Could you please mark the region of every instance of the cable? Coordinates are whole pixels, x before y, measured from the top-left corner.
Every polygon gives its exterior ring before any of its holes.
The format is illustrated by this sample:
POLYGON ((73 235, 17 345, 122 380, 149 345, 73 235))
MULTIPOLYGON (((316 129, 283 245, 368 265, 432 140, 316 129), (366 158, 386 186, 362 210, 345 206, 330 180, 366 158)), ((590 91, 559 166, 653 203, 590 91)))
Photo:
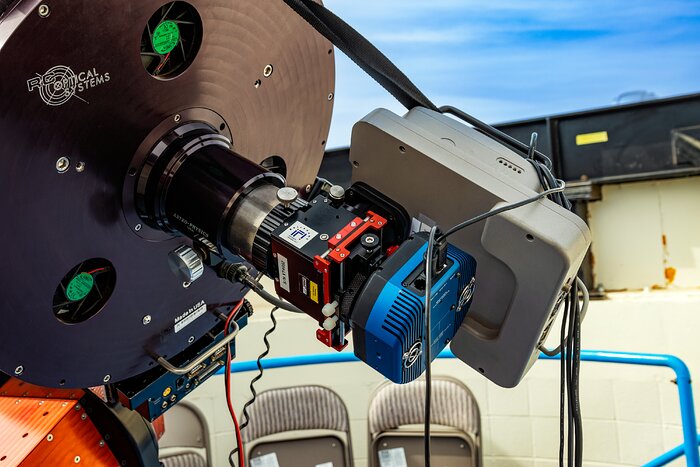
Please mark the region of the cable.
POLYGON ((442 237, 446 238, 459 231, 467 227, 504 212, 519 208, 537 201, 551 194, 556 193, 563 192, 565 188, 565 183, 558 179, 558 186, 555 187, 542 192, 537 195, 516 203, 506 205, 501 207, 474 217, 451 228, 442 237))
POLYGON ((426 364, 425 375, 426 381, 424 411, 425 412, 424 429, 424 452, 425 466, 430 467, 431 451, 431 391, 432 380, 431 367, 432 356, 431 353, 431 299, 432 281, 432 260, 436 234, 439 227, 433 225, 429 235, 426 254, 425 275, 425 311, 424 330, 425 342, 424 346, 425 366, 426 364))
MULTIPOLYGON (((243 446, 241 432, 235 412, 233 408, 231 393, 231 349, 230 343, 227 345, 226 358, 225 385, 227 406, 234 425, 238 454, 239 467, 245 467, 245 462, 243 450, 243 446)), ((244 303, 242 299, 232 310, 229 314, 224 327, 224 336, 228 335, 232 321, 244 303)), ((234 466, 233 460, 229 458, 229 463, 234 466)))
MULTIPOLYGON (((256 382, 262 378, 264 373, 264 369, 261 362, 270 352, 271 347, 268 338, 276 329, 277 325, 277 321, 274 315, 278 308, 276 307, 272 309, 270 316, 273 326, 263 335, 263 340, 265 347, 264 352, 259 355, 256 362, 259 372, 251 381, 249 386, 252 396, 246 403, 242 409, 243 421, 240 426, 241 430, 248 426, 250 419, 247 409, 254 403, 257 397, 257 393, 254 386, 256 382)), ((239 450, 236 447, 229 455, 229 460, 239 450)))
POLYGON ((233 283, 240 283, 247 286, 263 299, 277 308, 296 313, 304 313, 299 308, 267 292, 259 281, 248 272, 248 268, 244 264, 225 261, 216 269, 219 276, 233 283))

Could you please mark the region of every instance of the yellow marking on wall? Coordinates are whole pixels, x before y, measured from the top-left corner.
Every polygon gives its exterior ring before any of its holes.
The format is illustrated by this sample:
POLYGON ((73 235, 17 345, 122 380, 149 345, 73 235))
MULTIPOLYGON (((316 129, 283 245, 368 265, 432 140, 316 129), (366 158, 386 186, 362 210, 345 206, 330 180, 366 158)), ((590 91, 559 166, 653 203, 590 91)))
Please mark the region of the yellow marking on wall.
POLYGON ((592 133, 580 134, 576 136, 576 145, 580 146, 593 144, 604 143, 609 141, 608 131, 601 131, 592 133))

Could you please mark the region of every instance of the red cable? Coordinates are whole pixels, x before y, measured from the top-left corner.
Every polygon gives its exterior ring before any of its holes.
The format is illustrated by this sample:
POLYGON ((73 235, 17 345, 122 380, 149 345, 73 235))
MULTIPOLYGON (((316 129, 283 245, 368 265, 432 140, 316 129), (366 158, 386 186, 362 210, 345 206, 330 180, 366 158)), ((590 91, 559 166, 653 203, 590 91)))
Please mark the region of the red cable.
MULTIPOLYGON (((227 351, 225 377, 226 397, 228 409, 234 424, 235 430, 236 440, 238 448, 238 453, 239 467, 245 467, 245 462, 243 450, 243 445, 240 427, 234 410, 231 398, 231 373, 230 369, 231 363, 231 354, 230 343, 227 347, 227 351)), ((226 321, 224 331, 224 336, 228 335, 231 322, 234 317, 243 305, 244 300, 241 300, 233 309, 230 313, 226 321)))

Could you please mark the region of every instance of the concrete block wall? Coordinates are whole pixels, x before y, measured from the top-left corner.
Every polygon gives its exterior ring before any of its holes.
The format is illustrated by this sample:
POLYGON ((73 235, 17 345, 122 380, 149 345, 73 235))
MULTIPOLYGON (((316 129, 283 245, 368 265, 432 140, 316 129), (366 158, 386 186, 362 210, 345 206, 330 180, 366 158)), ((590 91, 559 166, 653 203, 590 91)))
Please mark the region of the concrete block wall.
MULTIPOLYGON (((585 432, 585 465, 594 467, 639 465, 682 443, 678 398, 673 373, 670 369, 594 363, 583 363, 581 379, 581 400, 585 432)), ((443 360, 434 364, 434 373, 448 375, 464 381, 475 394, 482 412, 485 466, 557 466, 559 431, 559 362, 539 361, 518 388, 503 390, 460 362, 443 360)), ((684 359, 694 375, 700 375, 700 350, 695 335, 700 323, 700 292, 658 292, 614 294, 606 301, 593 302, 583 328, 583 348, 594 349, 664 353, 672 353, 684 359)), ((367 449, 366 415, 371 393, 383 379, 361 363, 335 365, 270 370, 256 386, 258 390, 306 384, 321 384, 332 388, 344 399, 350 414, 356 467, 366 466, 367 449)), ((213 444, 215 466, 227 466, 226 457, 234 442, 231 422, 225 405, 223 379, 216 376, 188 398, 206 414, 213 444)), ((306 318, 278 312, 279 328, 271 338, 272 356, 281 356, 324 352, 323 348, 314 338, 315 324, 306 318)), ((238 360, 254 359, 263 349, 262 334, 270 327, 268 306, 257 304, 257 313, 238 340, 238 360)), ((255 372, 234 375, 233 394, 238 413, 249 396, 248 384, 255 372)), ((686 465, 681 459, 672 465, 686 465)))

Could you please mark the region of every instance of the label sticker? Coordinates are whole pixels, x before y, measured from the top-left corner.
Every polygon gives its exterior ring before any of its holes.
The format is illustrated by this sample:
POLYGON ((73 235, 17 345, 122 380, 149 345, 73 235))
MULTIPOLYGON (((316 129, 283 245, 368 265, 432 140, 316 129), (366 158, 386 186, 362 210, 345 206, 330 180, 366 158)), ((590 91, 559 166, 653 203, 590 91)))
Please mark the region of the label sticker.
POLYGON ((380 467, 407 467, 407 463, 404 448, 393 448, 395 449, 382 450, 378 451, 380 467))
POLYGON ((310 296, 311 300, 318 304, 319 302, 319 291, 318 284, 312 281, 310 283, 310 293, 309 298, 310 296))
POLYGON ((333 467, 333 463, 331 462, 325 462, 327 463, 318 464, 314 467, 333 467))
POLYGON ((84 299, 89 294, 93 287, 94 283, 94 279, 92 275, 87 273, 81 273, 73 278, 68 285, 66 289, 66 297, 71 301, 78 301, 84 299))
POLYGON ((203 300, 191 307, 184 313, 176 318, 175 321, 174 332, 177 333, 186 327, 193 322, 207 311, 207 307, 205 301, 203 300))
POLYGON ((271 453, 259 457, 250 459, 250 467, 279 467, 279 463, 277 458, 276 453, 271 453))
POLYGON ((300 293, 306 296, 310 296, 309 283, 310 282, 308 278, 301 274, 299 274, 299 287, 300 293))
POLYGON ((298 248, 301 248, 307 244, 319 234, 317 232, 301 222, 297 221, 281 234, 281 238, 298 248))
POLYGON ((278 267, 279 283, 282 288, 291 294, 291 292, 288 261, 285 257, 278 253, 277 256, 278 267))
POLYGON ((576 146, 604 143, 609 141, 608 131, 602 131, 598 132, 583 134, 576 135, 576 146))
POLYGON ((179 26, 173 21, 166 20, 159 24, 153 33, 152 42, 153 47, 156 52, 162 55, 170 53, 177 45, 180 39, 180 33, 179 26))

